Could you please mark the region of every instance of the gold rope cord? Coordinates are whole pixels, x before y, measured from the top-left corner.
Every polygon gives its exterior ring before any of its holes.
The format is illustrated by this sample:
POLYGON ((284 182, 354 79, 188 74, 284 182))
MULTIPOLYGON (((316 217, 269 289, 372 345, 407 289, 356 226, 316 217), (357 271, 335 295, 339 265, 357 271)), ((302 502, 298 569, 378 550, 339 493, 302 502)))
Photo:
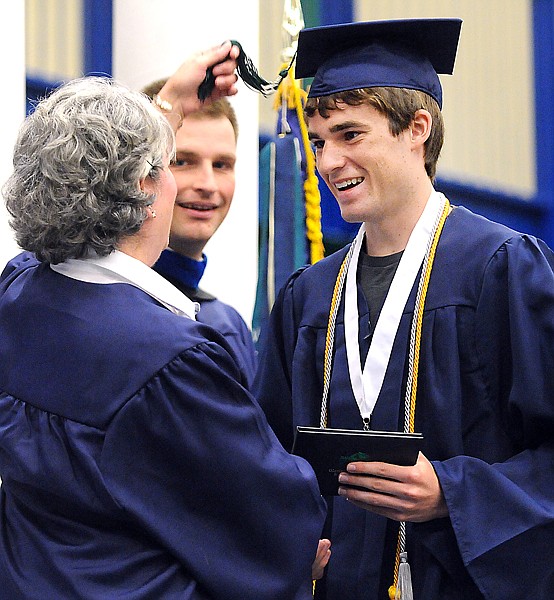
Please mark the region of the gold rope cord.
MULTIPOLYGON (((332 297, 326 336, 324 359, 323 388, 320 418, 320 428, 326 428, 328 419, 328 396, 332 366, 332 352, 334 345, 334 335, 337 315, 341 300, 344 283, 348 269, 354 250, 354 242, 353 242, 341 265, 335 284, 332 297)), ((313 582, 312 595, 315 596, 316 584, 315 579, 313 582)))
POLYGON ((337 315, 342 296, 342 291, 344 287, 344 283, 348 269, 354 250, 355 244, 353 242, 341 265, 335 284, 332 297, 326 336, 324 359, 323 388, 322 401, 320 417, 320 428, 327 428, 328 412, 328 395, 330 384, 332 361, 332 353, 334 345, 334 335, 337 315))
MULTIPOLYGON (((405 403, 404 432, 414 433, 415 429, 415 413, 420 352, 423 311, 436 251, 445 221, 451 210, 450 204, 447 199, 435 226, 435 230, 430 247, 426 255, 415 305, 412 326, 412 335, 410 341, 410 361, 405 403)), ((389 600, 395 600, 396 590, 400 561, 400 554, 405 551, 406 540, 405 535, 406 522, 401 522, 399 527, 394 572, 394 583, 389 589, 389 600)))
POLYGON ((416 326, 416 338, 417 342, 414 345, 414 367, 413 382, 411 391, 410 402, 409 432, 415 432, 415 412, 418 378, 418 373, 421 335, 423 316, 423 309, 431 274, 432 267, 434 260, 440 236, 446 219, 450 212, 451 208, 449 202, 447 201, 440 216, 437 228, 429 254, 429 266, 425 270, 425 275, 423 279, 421 308, 418 312, 416 326))

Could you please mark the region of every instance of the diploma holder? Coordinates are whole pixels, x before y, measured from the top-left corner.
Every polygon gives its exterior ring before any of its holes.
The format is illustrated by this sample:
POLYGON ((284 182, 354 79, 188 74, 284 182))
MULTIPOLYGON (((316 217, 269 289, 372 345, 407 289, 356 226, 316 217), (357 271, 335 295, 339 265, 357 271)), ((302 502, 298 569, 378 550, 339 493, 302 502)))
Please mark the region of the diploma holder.
POLYGON ((313 468, 317 478, 322 496, 338 495, 338 473, 346 471, 347 463, 361 461, 382 462, 404 466, 411 466, 416 463, 423 440, 423 435, 419 433, 412 433, 306 427, 297 427, 295 435, 292 453, 306 459, 313 468))

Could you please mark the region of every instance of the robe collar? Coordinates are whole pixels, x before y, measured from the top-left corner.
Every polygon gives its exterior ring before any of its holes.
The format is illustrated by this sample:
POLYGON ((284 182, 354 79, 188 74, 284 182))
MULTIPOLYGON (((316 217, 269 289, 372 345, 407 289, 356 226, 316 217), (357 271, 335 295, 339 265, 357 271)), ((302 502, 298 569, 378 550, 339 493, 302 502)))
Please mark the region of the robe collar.
POLYGON ((157 272, 164 277, 177 281, 185 287, 195 290, 199 287, 199 283, 204 273, 207 262, 206 254, 202 254, 202 260, 200 261, 191 258, 178 253, 168 248, 163 251, 153 268, 157 272))
POLYGON ((160 275, 140 261, 120 251, 116 250, 107 256, 101 257, 94 253, 90 253, 87 257, 79 259, 69 259, 61 263, 49 265, 51 269, 65 276, 88 283, 105 284, 123 283, 139 288, 175 314, 194 319, 199 307, 197 303, 193 302, 160 275))

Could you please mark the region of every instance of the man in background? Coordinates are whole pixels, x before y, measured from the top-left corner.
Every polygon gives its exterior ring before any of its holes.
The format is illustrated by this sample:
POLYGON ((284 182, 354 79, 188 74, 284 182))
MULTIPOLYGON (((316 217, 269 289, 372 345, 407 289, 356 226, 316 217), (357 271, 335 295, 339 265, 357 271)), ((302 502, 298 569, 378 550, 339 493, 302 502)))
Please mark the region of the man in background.
MULTIPOLYGON (((239 363, 243 367, 249 388, 254 376, 257 360, 250 330, 238 312, 232 307, 198 287, 208 261, 203 249, 228 214, 235 190, 235 170, 238 127, 235 111, 227 99, 219 99, 186 116, 176 134, 176 156, 170 167, 176 180, 177 194, 170 235, 169 248, 164 251, 153 268, 194 301, 200 304, 197 320, 211 326, 223 335, 235 353, 239 363)), ((161 90, 167 79, 162 79, 144 87, 143 92, 152 98, 161 90)))

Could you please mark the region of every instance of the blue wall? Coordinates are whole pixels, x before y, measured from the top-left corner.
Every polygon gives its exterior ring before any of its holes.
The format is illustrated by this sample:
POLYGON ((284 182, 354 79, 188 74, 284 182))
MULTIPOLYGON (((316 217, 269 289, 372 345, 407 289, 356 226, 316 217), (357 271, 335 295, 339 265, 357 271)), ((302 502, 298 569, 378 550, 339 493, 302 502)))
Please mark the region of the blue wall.
POLYGON ((87 75, 112 75, 112 39, 113 7, 112 0, 84 0, 84 73, 87 75))
MULTIPOLYGON (((112 75, 112 39, 113 5, 112 0, 83 0, 83 28, 84 32, 83 49, 83 70, 85 75, 112 75)), ((26 82, 27 114, 31 111, 35 101, 46 95, 59 85, 62 81, 49 81, 35 77, 27 77, 26 82)))

